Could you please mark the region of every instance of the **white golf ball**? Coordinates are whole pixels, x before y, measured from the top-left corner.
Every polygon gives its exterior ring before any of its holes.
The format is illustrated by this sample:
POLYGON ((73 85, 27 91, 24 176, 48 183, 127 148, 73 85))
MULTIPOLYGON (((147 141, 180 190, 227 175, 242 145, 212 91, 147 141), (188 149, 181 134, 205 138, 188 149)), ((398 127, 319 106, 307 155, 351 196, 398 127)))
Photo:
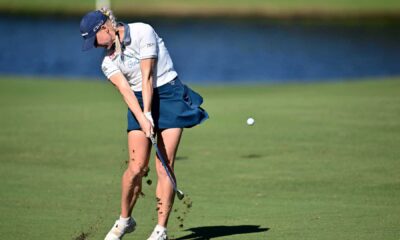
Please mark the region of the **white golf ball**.
POLYGON ((248 118, 247 121, 247 125, 251 126, 254 125, 255 121, 253 118, 248 118))

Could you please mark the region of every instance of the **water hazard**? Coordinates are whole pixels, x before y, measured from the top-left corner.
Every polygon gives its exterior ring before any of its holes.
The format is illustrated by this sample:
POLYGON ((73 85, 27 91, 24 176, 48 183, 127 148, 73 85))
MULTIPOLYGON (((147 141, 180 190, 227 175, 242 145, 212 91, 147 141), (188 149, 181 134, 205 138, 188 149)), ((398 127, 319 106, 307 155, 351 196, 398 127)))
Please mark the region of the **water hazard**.
MULTIPOLYGON (((234 20, 176 20, 161 19, 157 20, 141 20, 151 24, 166 43, 182 81, 201 83, 220 82, 259 82, 311 81, 350 78, 375 77, 400 75, 400 62, 397 58, 400 54, 400 27, 384 26, 317 24, 273 23, 264 21, 234 20)), ((0 27, 3 31, 0 47, 0 74, 23 75, 56 76, 71 78, 88 78, 105 79, 100 70, 100 64, 103 52, 98 49, 87 52, 80 51, 82 42, 79 31, 79 19, 34 18, 26 17, 4 17, 0 18, 0 27)))

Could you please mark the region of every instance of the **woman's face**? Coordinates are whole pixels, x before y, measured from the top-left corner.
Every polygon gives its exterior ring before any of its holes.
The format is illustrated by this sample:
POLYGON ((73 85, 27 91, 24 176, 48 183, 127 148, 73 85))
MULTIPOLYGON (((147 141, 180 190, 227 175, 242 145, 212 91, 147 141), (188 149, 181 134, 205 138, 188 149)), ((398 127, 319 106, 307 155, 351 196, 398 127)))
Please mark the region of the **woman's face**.
POLYGON ((107 49, 110 49, 112 46, 115 39, 115 31, 106 24, 103 24, 100 29, 96 34, 96 44, 95 42, 96 47, 103 47, 107 49))

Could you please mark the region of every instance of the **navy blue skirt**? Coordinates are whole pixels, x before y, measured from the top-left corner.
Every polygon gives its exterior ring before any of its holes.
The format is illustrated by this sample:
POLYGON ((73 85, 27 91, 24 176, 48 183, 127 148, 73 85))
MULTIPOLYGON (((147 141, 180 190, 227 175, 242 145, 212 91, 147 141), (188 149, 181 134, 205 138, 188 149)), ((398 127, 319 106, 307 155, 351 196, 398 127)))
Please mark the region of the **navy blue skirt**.
MULTIPOLYGON (((200 107, 204 99, 197 93, 185 85, 177 78, 170 82, 153 90, 152 115, 154 121, 155 129, 182 128, 190 128, 201 123, 207 119, 208 119, 208 113, 200 107)), ((134 115, 128 107, 128 112, 127 116, 128 120, 128 126, 127 131, 136 130, 141 130, 140 126, 134 115)), ((133 92, 138 100, 141 107, 143 108, 142 92, 133 92)))

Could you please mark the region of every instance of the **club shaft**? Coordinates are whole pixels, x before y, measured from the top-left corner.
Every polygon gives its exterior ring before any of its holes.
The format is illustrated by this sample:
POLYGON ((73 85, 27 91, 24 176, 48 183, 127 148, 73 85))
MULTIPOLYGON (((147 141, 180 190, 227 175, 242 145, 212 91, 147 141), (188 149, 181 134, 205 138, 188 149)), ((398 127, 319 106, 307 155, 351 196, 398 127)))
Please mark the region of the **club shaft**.
POLYGON ((176 183, 170 172, 166 162, 163 157, 161 153, 158 148, 157 144, 153 136, 150 137, 150 138, 153 145, 156 150, 156 152, 170 180, 172 182, 174 191, 176 192, 178 191, 177 188, 176 183))

